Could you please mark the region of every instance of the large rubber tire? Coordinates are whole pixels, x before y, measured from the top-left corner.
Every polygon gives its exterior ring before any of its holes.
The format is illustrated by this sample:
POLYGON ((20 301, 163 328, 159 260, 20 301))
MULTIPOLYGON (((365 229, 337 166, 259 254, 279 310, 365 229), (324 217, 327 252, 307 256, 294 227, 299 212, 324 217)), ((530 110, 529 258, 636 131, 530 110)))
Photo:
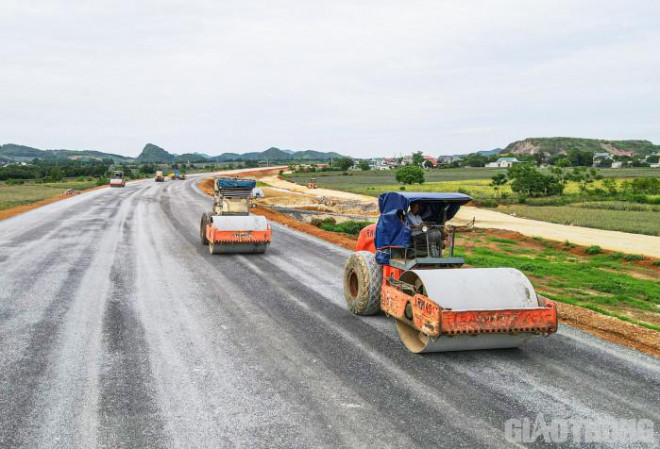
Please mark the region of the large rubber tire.
POLYGON ((209 213, 205 212, 202 216, 201 220, 200 229, 200 240, 202 245, 207 245, 210 243, 209 242, 206 236, 206 230, 207 226, 211 223, 211 217, 209 213))
POLYGON ((374 315, 380 312, 380 304, 382 277, 382 267, 376 262, 374 254, 368 251, 359 251, 351 254, 345 264, 344 271, 344 293, 346 302, 349 309, 353 313, 359 315, 374 315))

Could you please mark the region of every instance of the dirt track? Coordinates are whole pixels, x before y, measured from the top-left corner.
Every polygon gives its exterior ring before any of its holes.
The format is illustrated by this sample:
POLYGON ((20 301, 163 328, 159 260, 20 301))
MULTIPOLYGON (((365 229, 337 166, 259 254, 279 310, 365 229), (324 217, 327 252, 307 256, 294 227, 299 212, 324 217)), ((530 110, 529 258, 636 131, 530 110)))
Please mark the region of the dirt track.
MULTIPOLYGON (((515 217, 491 210, 472 207, 463 207, 455 217, 454 221, 467 222, 476 219, 476 226, 481 228, 502 229, 519 232, 524 235, 558 241, 566 241, 583 246, 597 245, 604 249, 626 253, 660 258, 660 237, 636 234, 557 224, 534 220, 515 217)), ((274 176, 261 178, 261 181, 275 187, 301 193, 346 199, 375 202, 377 198, 329 189, 309 189, 293 183, 279 179, 274 176)))

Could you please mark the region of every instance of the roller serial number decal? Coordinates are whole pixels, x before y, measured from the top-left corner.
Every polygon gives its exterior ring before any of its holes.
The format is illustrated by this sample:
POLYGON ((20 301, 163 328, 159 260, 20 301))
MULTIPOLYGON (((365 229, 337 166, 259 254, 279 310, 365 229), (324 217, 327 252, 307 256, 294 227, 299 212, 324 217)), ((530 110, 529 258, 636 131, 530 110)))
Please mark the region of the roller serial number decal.
POLYGON ((423 312, 423 314, 428 315, 434 314, 438 309, 437 305, 434 304, 429 302, 422 298, 416 296, 415 300, 416 304, 415 304, 417 308, 423 312))
POLYGON ((517 319, 517 314, 512 313, 510 314, 503 314, 483 315, 481 314, 476 316, 476 319, 480 324, 485 325, 489 324, 492 325, 496 325, 507 324, 511 321, 517 319))
POLYGON ((239 238, 248 238, 252 235, 249 233, 236 233, 235 232, 234 237, 239 238))

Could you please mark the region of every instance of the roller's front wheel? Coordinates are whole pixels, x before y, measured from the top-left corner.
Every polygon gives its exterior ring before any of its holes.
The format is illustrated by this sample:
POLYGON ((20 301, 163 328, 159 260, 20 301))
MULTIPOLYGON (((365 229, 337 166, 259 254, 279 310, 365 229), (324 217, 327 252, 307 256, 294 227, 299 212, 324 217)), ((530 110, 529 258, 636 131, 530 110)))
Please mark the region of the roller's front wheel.
POLYGON ((382 278, 382 267, 376 262, 374 254, 368 251, 359 251, 351 254, 346 262, 344 269, 344 293, 346 302, 349 309, 352 313, 359 315, 372 315, 377 314, 380 310, 380 302, 382 278))
POLYGON ((206 235, 206 231, 208 226, 211 222, 211 218, 209 214, 210 213, 204 213, 202 216, 200 226, 200 240, 202 245, 209 245, 209 242, 206 235))

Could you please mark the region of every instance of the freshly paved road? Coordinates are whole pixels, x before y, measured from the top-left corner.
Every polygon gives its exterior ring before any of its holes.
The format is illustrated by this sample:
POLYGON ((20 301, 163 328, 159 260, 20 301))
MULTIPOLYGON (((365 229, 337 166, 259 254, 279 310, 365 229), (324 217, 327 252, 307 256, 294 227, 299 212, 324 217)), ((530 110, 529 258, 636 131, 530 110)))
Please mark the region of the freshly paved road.
POLYGON ((549 339, 540 338, 522 349, 413 356, 400 344, 392 321, 385 317, 356 318, 344 309, 340 277, 347 251, 279 226, 274 226, 273 244, 265 255, 212 256, 198 243, 198 219, 212 201, 195 188, 196 178, 183 181, 133 183, 122 189, 103 189, 58 202, 0 222, 0 447, 512 447, 504 438, 504 422, 511 418, 551 418, 620 419, 651 419, 660 431, 660 361, 597 339, 566 326, 549 339))

